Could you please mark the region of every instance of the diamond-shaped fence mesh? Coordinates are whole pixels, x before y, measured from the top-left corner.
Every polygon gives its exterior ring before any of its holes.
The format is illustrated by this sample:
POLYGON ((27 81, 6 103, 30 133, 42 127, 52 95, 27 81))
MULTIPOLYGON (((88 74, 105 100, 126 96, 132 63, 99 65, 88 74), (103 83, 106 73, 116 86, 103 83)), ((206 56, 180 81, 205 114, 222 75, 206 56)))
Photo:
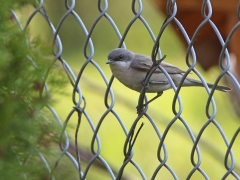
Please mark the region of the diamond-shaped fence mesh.
MULTIPOLYGON (((222 78, 231 83, 231 88, 239 93, 240 87, 236 78, 229 70, 232 61, 228 48, 234 34, 239 30, 240 22, 238 21, 227 31, 227 37, 223 38, 220 30, 212 18, 215 12, 210 0, 197 1, 200 6, 194 11, 201 17, 201 21, 190 36, 185 29, 195 23, 195 15, 188 14, 189 21, 183 25, 177 16, 184 4, 178 5, 178 1, 169 0, 149 1, 134 0, 130 1, 110 1, 106 0, 90 1, 63 0, 54 1, 40 0, 33 9, 28 7, 29 14, 24 26, 21 20, 14 11, 10 11, 22 30, 34 23, 34 29, 43 34, 51 32, 52 36, 54 62, 61 66, 69 81, 69 86, 64 88, 69 92, 58 100, 62 107, 53 108, 50 104, 47 108, 62 129, 60 137, 58 158, 54 160, 55 164, 48 164, 48 159, 41 157, 43 163, 49 171, 49 179, 55 179, 54 174, 65 166, 71 167, 74 179, 240 179, 240 168, 239 121, 234 120, 235 115, 230 116, 233 112, 231 104, 228 100, 231 92, 221 92, 215 91, 215 86, 209 89, 204 78, 206 74, 200 73, 197 69, 198 55, 195 46, 202 28, 208 26, 213 30, 220 46, 221 50, 218 55, 218 70, 214 69, 210 81, 217 85, 222 78), (205 87, 201 88, 181 88, 183 80, 177 88, 170 76, 161 65, 156 67, 162 70, 172 87, 171 89, 153 102, 143 107, 149 95, 144 93, 144 85, 140 94, 129 89, 125 89, 111 73, 109 67, 105 64, 109 51, 116 48, 128 48, 128 43, 139 53, 147 46, 145 53, 157 60, 167 55, 163 61, 168 63, 168 58, 178 58, 176 62, 181 67, 185 66, 186 71, 183 77, 194 76, 203 82, 205 87), (178 40, 174 48, 171 38, 176 39, 169 23, 172 23, 186 45, 185 48, 178 40), (151 11, 156 11, 150 4, 158 6, 158 2, 164 4, 164 17, 159 14, 151 18, 151 11), (78 53, 68 54, 66 50, 71 42, 78 53), (184 54, 180 54, 176 49, 184 49, 184 54), (148 11, 145 13, 145 4, 148 11), (158 28, 153 30, 152 25, 158 28), (118 25, 122 21, 124 25, 118 25), (151 40, 145 43, 145 39, 151 40), (107 41, 111 41, 109 46, 107 41)), ((239 20, 240 9, 238 5, 233 9, 235 18, 239 20)), ((185 1, 185 6, 191 8, 194 1, 185 1)), ((207 51, 206 56, 210 56, 211 52, 207 51)), ((45 93, 50 93, 46 86, 45 93)), ((220 1, 227 4, 231 1, 220 1)), ((236 47, 240 50, 239 42, 236 47)))

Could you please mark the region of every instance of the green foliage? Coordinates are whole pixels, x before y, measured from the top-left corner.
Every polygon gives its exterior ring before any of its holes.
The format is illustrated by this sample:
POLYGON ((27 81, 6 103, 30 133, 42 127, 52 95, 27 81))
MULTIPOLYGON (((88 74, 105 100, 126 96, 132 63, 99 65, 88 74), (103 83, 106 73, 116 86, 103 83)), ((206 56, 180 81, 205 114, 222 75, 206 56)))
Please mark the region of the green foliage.
MULTIPOLYGON (((55 123, 48 118, 43 112, 43 108, 51 99, 44 91, 44 77, 47 71, 51 66, 52 62, 50 55, 49 48, 39 37, 29 41, 29 35, 27 30, 21 31, 13 17, 11 16, 10 9, 19 10, 23 5, 35 3, 35 0, 11 0, 5 1, 1 0, 0 13, 0 58, 1 56, 0 65, 0 130, 1 134, 0 143, 0 169, 1 179, 27 179, 43 179, 49 176, 48 171, 40 159, 38 152, 47 155, 52 152, 47 150, 54 141, 54 137, 59 133, 55 123)), ((62 86, 63 81, 59 78, 56 80, 49 80, 55 86, 62 86)))

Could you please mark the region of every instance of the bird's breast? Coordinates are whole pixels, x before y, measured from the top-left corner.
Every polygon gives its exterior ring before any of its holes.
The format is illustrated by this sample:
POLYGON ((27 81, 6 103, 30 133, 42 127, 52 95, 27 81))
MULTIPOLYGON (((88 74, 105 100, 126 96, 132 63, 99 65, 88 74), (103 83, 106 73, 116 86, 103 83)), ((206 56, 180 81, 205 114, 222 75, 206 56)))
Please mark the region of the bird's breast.
POLYGON ((146 75, 146 73, 142 72, 141 73, 137 72, 138 71, 134 69, 129 66, 125 65, 119 67, 119 65, 111 64, 110 67, 113 74, 120 82, 129 88, 136 91, 141 91, 142 85, 142 83, 146 75))

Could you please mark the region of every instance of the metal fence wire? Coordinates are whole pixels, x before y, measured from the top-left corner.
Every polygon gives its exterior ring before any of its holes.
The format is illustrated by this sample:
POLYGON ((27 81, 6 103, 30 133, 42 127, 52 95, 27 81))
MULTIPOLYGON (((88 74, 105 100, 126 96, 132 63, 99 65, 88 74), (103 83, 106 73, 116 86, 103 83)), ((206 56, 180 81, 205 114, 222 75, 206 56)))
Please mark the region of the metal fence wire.
MULTIPOLYGON (((100 174, 105 172, 103 179, 208 179, 216 179, 208 174, 212 171, 220 171, 215 168, 216 164, 222 164, 221 174, 220 172, 221 179, 240 179, 239 138, 240 126, 231 129, 231 137, 227 135, 223 129, 228 129, 221 126, 216 117, 218 113, 216 103, 214 99, 215 91, 215 85, 213 89, 208 88, 203 77, 195 68, 197 61, 194 45, 201 28, 208 24, 215 33, 222 47, 222 51, 219 55, 219 63, 221 71, 214 82, 216 86, 223 76, 227 76, 236 87, 237 91, 240 91, 240 87, 238 81, 229 71, 231 60, 228 50, 228 46, 232 36, 236 32, 240 25, 239 20, 230 31, 225 41, 219 30, 211 19, 213 12, 212 6, 210 0, 202 0, 202 5, 198 12, 202 14, 202 21, 195 31, 192 37, 189 37, 182 24, 176 17, 178 10, 178 2, 173 0, 166 0, 166 18, 159 27, 159 31, 156 36, 142 14, 144 6, 142 0, 132 0, 128 9, 121 9, 123 7, 114 7, 120 9, 124 13, 127 11, 132 11, 132 18, 122 33, 112 17, 108 13, 109 9, 108 0, 100 0, 96 1, 95 6, 99 12, 91 26, 87 28, 82 18, 90 14, 85 14, 77 13, 76 9, 76 3, 81 4, 81 1, 72 0, 58 1, 58 3, 65 3, 65 10, 56 26, 51 22, 51 18, 45 8, 46 0, 39 0, 35 7, 34 11, 30 14, 26 22, 25 29, 35 17, 40 15, 45 21, 52 32, 54 61, 60 62, 68 78, 72 88, 72 97, 67 97, 72 100, 71 108, 65 119, 61 119, 57 111, 49 105, 47 108, 52 113, 62 130, 59 143, 61 153, 55 161, 55 165, 48 164, 48 159, 41 157, 43 163, 49 171, 50 179, 55 179, 54 174, 62 161, 69 161, 74 165, 78 179, 100 179, 101 175, 95 178, 93 177, 97 167, 101 169, 100 174), (115 48, 119 47, 126 48, 126 38, 135 23, 140 22, 152 38, 152 56, 153 60, 162 58, 163 56, 161 49, 161 39, 162 35, 171 22, 175 23, 188 45, 184 63, 187 64, 188 68, 183 77, 184 79, 190 73, 195 74, 204 84, 207 94, 206 98, 205 111, 206 115, 199 129, 189 125, 187 120, 182 115, 183 110, 189 111, 183 107, 183 102, 180 96, 180 91, 183 80, 177 88, 168 73, 162 68, 161 64, 155 66, 162 70, 171 84, 172 88, 175 92, 173 98, 169 100, 172 104, 173 117, 167 121, 166 126, 160 130, 158 120, 152 117, 148 109, 149 105, 143 107, 143 103, 147 100, 147 95, 144 91, 144 87, 137 100, 134 105, 143 108, 136 114, 136 108, 132 109, 136 115, 135 119, 128 119, 126 123, 121 117, 129 112, 123 112, 114 107, 120 102, 116 101, 113 85, 117 81, 113 75, 110 79, 105 74, 98 62, 94 60, 95 54, 94 42, 92 39, 93 34, 98 30, 97 25, 102 19, 109 24, 118 38, 118 44, 115 48), (64 58, 63 53, 63 44, 59 33, 63 25, 70 16, 74 18, 77 25, 84 34, 85 38, 80 40, 84 42, 84 48, 81 50, 85 57, 84 63, 78 67, 79 71, 76 74, 64 58), (87 71, 88 66, 92 67, 102 79, 105 84, 105 94, 101 98, 105 106, 105 111, 100 115, 98 111, 95 116, 87 112, 92 108, 87 105, 91 101, 96 101, 85 95, 80 82, 87 71), (121 149, 115 151, 114 144, 111 145, 111 154, 102 153, 103 149, 108 148, 102 143, 111 137, 101 137, 101 131, 109 131, 122 132, 125 136, 121 149), (191 147, 186 158, 181 158, 181 152, 177 149, 171 149, 167 142, 169 140, 184 146, 184 142, 178 142, 180 137, 176 134, 174 137, 170 134, 176 130, 176 124, 180 125, 184 134, 188 136, 187 140, 191 143, 191 147), (138 148, 134 148, 143 136, 148 137, 149 143, 145 146, 151 146, 151 136, 154 133, 157 139, 154 154, 155 159, 150 159, 143 165, 140 160, 134 157, 140 155, 143 159, 148 157, 146 147, 138 148), (224 145, 220 151, 221 157, 218 156, 218 148, 214 149, 210 143, 221 143, 215 142, 215 137, 208 137, 209 144, 204 148, 204 134, 209 127, 213 127, 221 138, 224 145), (212 151, 208 149, 215 151, 210 154, 213 159, 209 164, 208 168, 202 168, 202 165, 208 157, 202 155, 203 151, 212 151), (187 174, 181 175, 179 171, 175 171, 176 166, 170 162, 175 162, 179 169, 186 169, 185 163, 191 163, 191 168, 189 168, 187 174), (111 120, 119 124, 110 129, 105 127, 104 123, 109 115, 111 120), (73 136, 68 129, 70 120, 77 122, 73 136), (87 124, 89 133, 86 133, 84 137, 80 135, 82 124, 87 124), (147 126, 140 123, 143 122, 152 125, 151 135, 143 129, 147 126), (153 165, 152 173, 146 173, 146 166, 153 165), (170 161, 172 153, 177 155, 173 161, 170 161), (89 140, 90 140, 83 149, 82 142, 89 140), (233 146, 237 147, 233 151, 233 146), (119 161, 115 165, 114 161, 119 161), (99 120, 93 120, 93 117, 99 120), (71 151, 72 148, 76 150, 71 151)), ((10 11, 17 23, 22 27, 21 23, 14 11, 10 11)), ((240 6, 235 8, 237 19, 240 20, 240 6)), ((156 101, 163 103, 160 96, 156 101)), ((197 101, 191 106, 198 106, 197 101)), ((96 77, 88 75, 90 79, 96 77)), ((114 141, 118 141, 117 134, 114 141)), ((46 84, 46 92, 49 93, 48 89, 46 84)), ((233 120, 229 119, 225 120, 229 122, 233 120)), ((150 80, 146 77, 146 81, 150 80)))

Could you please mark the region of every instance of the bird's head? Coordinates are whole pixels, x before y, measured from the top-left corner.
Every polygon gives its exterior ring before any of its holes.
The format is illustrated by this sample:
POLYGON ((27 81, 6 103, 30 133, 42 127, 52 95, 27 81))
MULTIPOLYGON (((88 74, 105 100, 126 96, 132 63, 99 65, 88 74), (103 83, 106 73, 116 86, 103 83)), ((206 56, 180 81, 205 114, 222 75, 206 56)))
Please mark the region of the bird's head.
POLYGON ((133 53, 130 51, 126 49, 122 48, 118 48, 113 50, 108 54, 108 62, 107 60, 106 64, 124 64, 122 63, 128 64, 132 62, 134 57, 134 53, 133 53))

